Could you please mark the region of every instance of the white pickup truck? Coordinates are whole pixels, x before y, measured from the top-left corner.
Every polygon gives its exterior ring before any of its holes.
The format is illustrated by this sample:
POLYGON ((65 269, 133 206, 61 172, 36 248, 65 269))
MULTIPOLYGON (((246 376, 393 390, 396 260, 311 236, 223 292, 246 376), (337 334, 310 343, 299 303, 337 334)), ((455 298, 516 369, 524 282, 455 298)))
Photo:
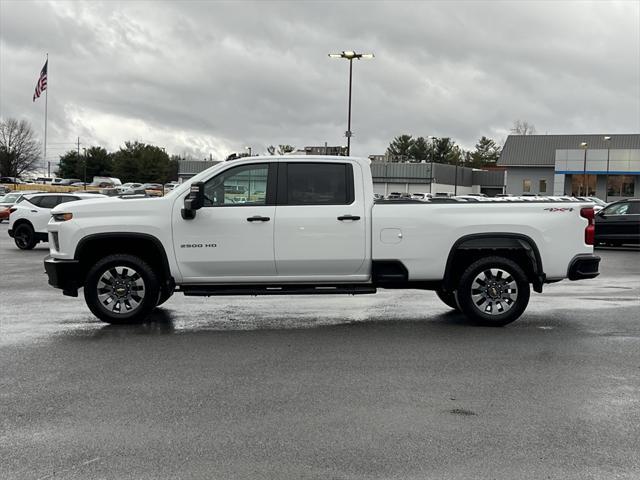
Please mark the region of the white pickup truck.
POLYGON ((375 293, 378 288, 435 290, 442 301, 480 325, 504 325, 517 319, 527 307, 531 288, 540 293, 544 283, 597 277, 600 258, 593 254, 594 224, 593 205, 585 202, 526 201, 521 202, 433 203, 408 200, 375 202, 369 160, 349 157, 269 156, 220 163, 199 174, 161 198, 116 198, 66 203, 54 209, 48 227, 50 254, 44 261, 50 284, 75 297, 82 286, 87 305, 98 318, 109 323, 139 322, 178 290, 186 295, 361 294, 375 293))

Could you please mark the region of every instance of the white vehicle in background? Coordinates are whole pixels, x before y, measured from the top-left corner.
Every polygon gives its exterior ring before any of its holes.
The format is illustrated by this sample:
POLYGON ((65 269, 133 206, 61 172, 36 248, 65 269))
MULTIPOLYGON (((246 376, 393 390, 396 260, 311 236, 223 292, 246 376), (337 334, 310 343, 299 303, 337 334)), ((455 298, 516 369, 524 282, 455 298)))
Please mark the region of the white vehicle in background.
POLYGON ((23 250, 33 249, 39 242, 48 242, 47 225, 51 217, 51 209, 63 203, 105 197, 101 195, 81 193, 38 193, 40 194, 23 195, 10 209, 9 227, 8 234, 13 238, 17 247, 23 250))
POLYGON ((178 290, 188 296, 236 295, 373 294, 380 288, 434 290, 445 304, 462 312, 475 323, 495 326, 508 324, 521 316, 529 301, 530 289, 541 293, 544 283, 597 277, 600 258, 594 255, 594 212, 591 204, 584 202, 565 203, 545 201, 492 202, 461 202, 451 198, 433 198, 426 202, 389 200, 375 201, 369 160, 351 157, 307 156, 265 156, 226 161, 207 169, 160 198, 115 198, 70 203, 56 207, 49 223, 50 255, 43 261, 51 285, 74 297, 82 287, 89 309, 103 321, 113 323, 140 322, 178 290))
POLYGON ((431 196, 431 194, 427 193, 420 193, 416 192, 411 195, 411 198, 417 200, 424 201, 428 200, 431 196))
POLYGON ((142 186, 144 185, 141 183, 132 182, 128 182, 121 185, 122 186, 115 187, 118 192, 121 193, 133 193, 137 190, 139 191, 143 191, 142 186))

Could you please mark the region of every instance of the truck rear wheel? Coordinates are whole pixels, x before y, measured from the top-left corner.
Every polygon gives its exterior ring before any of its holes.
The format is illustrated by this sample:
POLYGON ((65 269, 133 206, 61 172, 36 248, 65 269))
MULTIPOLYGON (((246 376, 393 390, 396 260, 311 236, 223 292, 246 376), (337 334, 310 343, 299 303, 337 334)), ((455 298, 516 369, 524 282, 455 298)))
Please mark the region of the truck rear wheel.
POLYGON ((88 272, 84 288, 84 295, 86 303, 93 314, 101 320, 108 323, 117 324, 137 323, 144 320, 157 304, 160 290, 159 283, 155 273, 147 263, 137 256, 125 254, 112 254, 98 261, 88 272))
POLYGON ((513 261, 503 257, 494 256, 478 260, 469 266, 462 274, 457 291, 457 301, 462 312, 473 322, 480 325, 493 326, 503 326, 516 320, 524 311, 528 304, 530 293, 530 287, 528 279, 523 270, 513 261))
POLYGON ((441 301, 451 308, 455 310, 459 310, 455 297, 455 292, 449 292, 442 290, 436 290, 436 294, 441 301))

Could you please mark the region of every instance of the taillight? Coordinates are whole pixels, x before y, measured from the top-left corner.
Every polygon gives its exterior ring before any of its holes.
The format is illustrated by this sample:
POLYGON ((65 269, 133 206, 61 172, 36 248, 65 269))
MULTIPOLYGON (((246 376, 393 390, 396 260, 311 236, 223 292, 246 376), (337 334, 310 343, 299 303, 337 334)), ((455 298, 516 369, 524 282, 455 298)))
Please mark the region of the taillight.
POLYGON ((595 241, 595 213, 593 207, 583 207, 580 211, 580 216, 587 219, 589 223, 585 229, 585 244, 590 245, 594 245, 595 241))

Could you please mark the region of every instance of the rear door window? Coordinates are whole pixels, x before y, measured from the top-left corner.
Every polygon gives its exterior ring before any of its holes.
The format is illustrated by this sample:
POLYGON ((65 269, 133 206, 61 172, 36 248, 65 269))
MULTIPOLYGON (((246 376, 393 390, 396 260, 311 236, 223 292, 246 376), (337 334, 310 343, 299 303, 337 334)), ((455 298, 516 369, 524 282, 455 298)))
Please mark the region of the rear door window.
POLYGON ((351 164, 331 163, 292 163, 286 163, 286 181, 283 177, 286 188, 279 192, 279 203, 289 205, 344 205, 353 203, 354 198, 353 179, 353 173, 351 164))
POLYGON ((40 203, 43 197, 40 197, 36 196, 38 197, 33 197, 28 199, 23 197, 23 199, 35 206, 40 206, 40 203))
POLYGON ((48 209, 54 208, 58 203, 58 198, 60 198, 56 195, 45 195, 47 196, 42 196, 40 202, 38 206, 41 208, 48 209))
POLYGON ((58 202, 58 204, 60 204, 74 201, 79 200, 79 198, 75 196, 60 196, 58 202))

